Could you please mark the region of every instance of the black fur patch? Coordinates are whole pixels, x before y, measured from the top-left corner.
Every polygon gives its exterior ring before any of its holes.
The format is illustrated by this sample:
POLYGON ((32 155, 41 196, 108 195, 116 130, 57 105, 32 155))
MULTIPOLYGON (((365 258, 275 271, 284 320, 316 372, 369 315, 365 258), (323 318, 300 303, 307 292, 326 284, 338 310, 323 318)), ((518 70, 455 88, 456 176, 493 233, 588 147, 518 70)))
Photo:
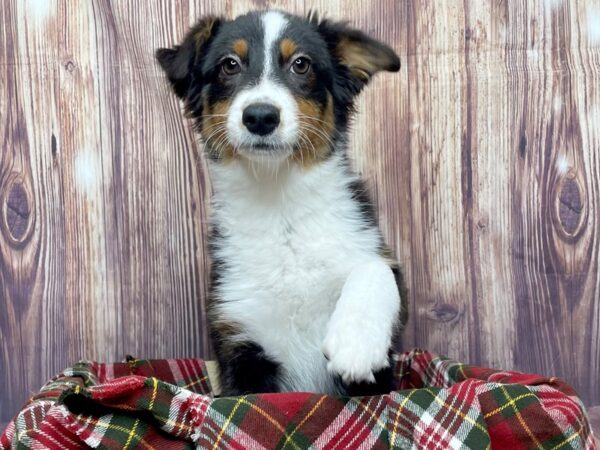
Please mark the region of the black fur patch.
POLYGON ((202 74, 198 69, 201 65, 204 57, 209 48, 213 39, 217 34, 223 22, 222 19, 210 16, 202 18, 194 27, 189 30, 181 44, 177 45, 172 48, 160 48, 155 52, 155 56, 161 67, 165 72, 170 83, 176 95, 183 99, 189 100, 189 95, 192 88, 203 84, 202 74))
POLYGON ((372 396, 389 394, 395 387, 393 372, 393 365, 390 365, 390 367, 382 369, 374 374, 375 379, 375 383, 362 382, 358 383, 352 383, 348 385, 344 385, 345 394, 352 397, 359 396, 372 396))
POLYGON ((366 185, 364 181, 360 179, 355 179, 349 186, 353 198, 359 206, 365 228, 377 226, 377 221, 375 209, 366 185))
POLYGON ((273 361, 266 356, 262 347, 254 342, 246 342, 238 344, 227 353, 227 360, 219 360, 221 384, 222 383, 222 396, 232 396, 259 393, 270 393, 279 391, 278 375, 279 371, 279 364, 273 361))

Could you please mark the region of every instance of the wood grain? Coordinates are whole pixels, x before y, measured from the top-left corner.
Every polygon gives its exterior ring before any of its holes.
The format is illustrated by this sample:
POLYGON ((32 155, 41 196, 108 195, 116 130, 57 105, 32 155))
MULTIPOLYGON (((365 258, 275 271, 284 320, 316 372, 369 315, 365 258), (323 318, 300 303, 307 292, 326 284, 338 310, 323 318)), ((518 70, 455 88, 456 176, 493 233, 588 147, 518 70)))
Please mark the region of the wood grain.
POLYGON ((231 17, 251 9, 273 6, 302 14, 313 8, 354 24, 392 45, 401 56, 402 71, 377 77, 360 98, 349 152, 358 170, 367 178, 378 206, 382 230, 406 267, 411 293, 411 318, 405 342, 476 364, 557 375, 572 383, 589 404, 600 404, 600 89, 600 1, 530 0, 525 2, 487 1, 259 1, 66 1, 38 2, 7 0, 0 5, 0 130, 3 141, 0 162, 0 422, 5 421, 52 375, 78 359, 119 360, 129 353, 144 357, 211 356, 204 319, 207 262, 205 235, 210 185, 198 142, 153 60, 153 49, 177 42, 194 19, 208 13, 231 17))

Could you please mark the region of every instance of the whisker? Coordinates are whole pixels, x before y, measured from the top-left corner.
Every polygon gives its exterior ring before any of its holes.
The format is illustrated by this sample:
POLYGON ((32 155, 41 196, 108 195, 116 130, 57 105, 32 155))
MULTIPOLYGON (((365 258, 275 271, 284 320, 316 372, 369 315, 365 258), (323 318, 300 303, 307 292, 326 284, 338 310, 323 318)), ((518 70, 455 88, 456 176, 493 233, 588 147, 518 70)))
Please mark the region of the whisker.
POLYGON ((318 117, 311 116, 301 113, 296 113, 297 115, 297 117, 307 119, 313 121, 324 123, 328 125, 331 125, 331 122, 317 118, 318 117))
POLYGON ((225 128, 226 127, 214 127, 214 128, 210 130, 210 134, 204 138, 205 142, 207 142, 208 143, 213 137, 214 136, 221 132, 226 131, 225 128))
POLYGON ((218 122, 214 124, 213 124, 209 127, 206 128, 209 130, 213 130, 213 131, 217 129, 224 129, 225 127, 225 123, 223 122, 218 122))
POLYGON ((223 133, 216 145, 217 145, 217 151, 219 155, 220 159, 223 155, 223 153, 225 149, 225 147, 228 142, 228 138, 226 134, 227 133, 223 133))
POLYGON ((319 130, 323 132, 325 132, 323 129, 318 126, 318 124, 311 123, 311 122, 306 120, 300 119, 299 122, 300 124, 308 126, 319 130))
POLYGON ((327 144, 332 147, 334 146, 334 142, 332 141, 331 137, 326 134, 320 130, 309 126, 304 125, 303 127, 305 131, 309 131, 313 133, 314 135, 322 140, 324 144, 327 144))
POLYGON ((319 159, 317 157, 318 153, 316 148, 312 141, 307 134, 306 134, 304 129, 300 129, 300 132, 303 136, 306 143, 307 141, 310 145, 312 149, 312 153, 315 160, 319 159))
POLYGON ((216 153, 217 157, 222 158, 223 154, 224 147, 228 140, 227 131, 226 127, 221 124, 212 128, 210 133, 205 140, 206 144, 216 153))
POLYGON ((303 130, 299 130, 299 136, 302 141, 302 144, 307 147, 309 145, 313 146, 312 142, 310 140, 303 130))
POLYGON ((223 155, 222 151, 223 149, 222 148, 224 141, 222 136, 218 137, 218 141, 213 144, 212 149, 218 158, 221 159, 223 155))
POLYGON ((226 137, 226 128, 222 126, 218 126, 213 128, 209 135, 205 139, 206 145, 212 148, 216 148, 220 142, 224 135, 226 137))
POLYGON ((228 114, 203 114, 202 117, 205 118, 222 117, 227 117, 230 115, 228 114))
POLYGON ((333 143, 330 136, 321 129, 311 124, 304 122, 300 121, 301 126, 302 126, 307 129, 316 133, 321 137, 327 141, 328 143, 333 144, 333 143))

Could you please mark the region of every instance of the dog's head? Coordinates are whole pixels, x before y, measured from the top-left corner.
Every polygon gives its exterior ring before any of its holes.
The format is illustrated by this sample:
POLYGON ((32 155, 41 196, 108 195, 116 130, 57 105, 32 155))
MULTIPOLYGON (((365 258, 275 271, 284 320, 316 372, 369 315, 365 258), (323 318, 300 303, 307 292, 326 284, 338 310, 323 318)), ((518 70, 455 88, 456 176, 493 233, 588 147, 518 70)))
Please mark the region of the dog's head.
POLYGON ((251 12, 232 21, 211 17, 204 17, 189 31, 181 44, 173 48, 157 50, 156 56, 178 97, 184 100, 187 112, 195 121, 211 158, 226 161, 235 158, 253 160, 283 161, 289 159, 307 165, 326 159, 334 150, 336 141, 345 133, 355 97, 377 71, 399 71, 399 58, 389 47, 344 24, 321 21, 313 14, 303 19, 279 11, 251 12))

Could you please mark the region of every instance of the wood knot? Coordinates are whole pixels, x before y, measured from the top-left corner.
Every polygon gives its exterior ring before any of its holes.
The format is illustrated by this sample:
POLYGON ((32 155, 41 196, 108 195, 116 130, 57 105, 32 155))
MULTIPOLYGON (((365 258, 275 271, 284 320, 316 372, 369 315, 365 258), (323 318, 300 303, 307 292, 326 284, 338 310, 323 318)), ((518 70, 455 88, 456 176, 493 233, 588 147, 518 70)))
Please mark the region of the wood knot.
POLYGON ((477 225, 479 229, 483 231, 487 229, 489 225, 489 218, 487 214, 483 213, 482 213, 477 222, 477 225))
POLYGON ((579 189, 577 182, 573 179, 568 179, 562 186, 559 196, 559 216, 560 222, 565 232, 570 235, 573 235, 579 226, 583 213, 583 206, 579 189))
POLYGON ((72 60, 68 60, 64 65, 64 67, 67 72, 71 73, 76 69, 76 65, 75 64, 72 60))
POLYGON ((430 310, 428 315, 432 320, 445 323, 455 321, 459 317, 460 313, 458 309, 454 306, 450 304, 444 303, 436 303, 430 310))
POLYGON ((31 197, 21 178, 17 176, 10 181, 2 199, 2 228, 9 242, 17 246, 20 244, 25 244, 32 230, 32 218, 31 197))
POLYGON ((582 188, 582 185, 575 171, 569 171, 558 183, 555 189, 553 198, 555 203, 554 212, 554 224, 561 234, 564 239, 573 243, 578 239, 585 228, 585 224, 587 219, 587 211, 585 199, 585 192, 582 188))
POLYGON ((51 136, 51 149, 52 157, 55 158, 57 157, 58 149, 57 145, 57 141, 56 137, 54 133, 52 133, 51 136))
POLYGON ((527 138, 525 134, 526 133, 522 133, 520 138, 519 145, 519 153, 521 158, 525 158, 527 154, 527 147, 528 145, 527 138))

